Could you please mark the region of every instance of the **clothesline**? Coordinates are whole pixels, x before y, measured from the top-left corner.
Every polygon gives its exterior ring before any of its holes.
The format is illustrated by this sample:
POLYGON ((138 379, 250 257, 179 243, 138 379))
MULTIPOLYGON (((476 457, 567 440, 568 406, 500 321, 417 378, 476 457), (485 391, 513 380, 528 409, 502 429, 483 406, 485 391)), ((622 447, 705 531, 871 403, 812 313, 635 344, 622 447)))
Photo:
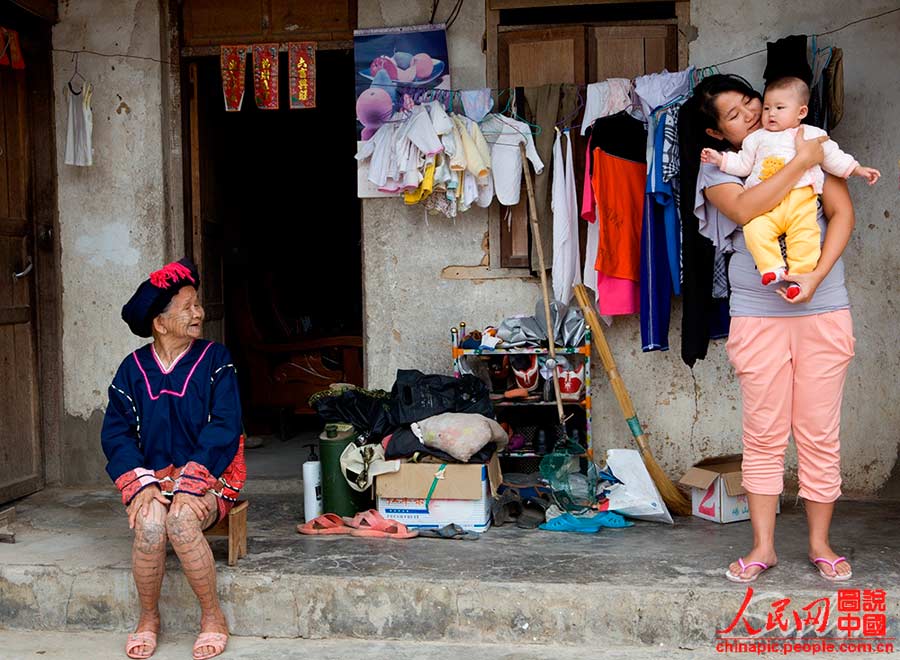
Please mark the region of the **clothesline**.
MULTIPOLYGON (((117 58, 147 60, 163 64, 173 65, 171 61, 145 56, 134 55, 123 53, 107 53, 86 49, 75 50, 60 48, 52 48, 51 50, 55 52, 62 52, 71 54, 80 53, 84 53, 109 58, 117 58)), ((843 30, 854 25, 877 19, 893 13, 900 12, 900 7, 851 21, 839 27, 812 35, 818 37, 830 35, 843 30)), ((766 49, 761 49, 708 66, 716 67, 731 63, 762 53, 766 52, 766 49)), ((499 91, 499 89, 495 89, 492 91, 499 91)), ((697 67, 702 69, 707 67, 697 67)))

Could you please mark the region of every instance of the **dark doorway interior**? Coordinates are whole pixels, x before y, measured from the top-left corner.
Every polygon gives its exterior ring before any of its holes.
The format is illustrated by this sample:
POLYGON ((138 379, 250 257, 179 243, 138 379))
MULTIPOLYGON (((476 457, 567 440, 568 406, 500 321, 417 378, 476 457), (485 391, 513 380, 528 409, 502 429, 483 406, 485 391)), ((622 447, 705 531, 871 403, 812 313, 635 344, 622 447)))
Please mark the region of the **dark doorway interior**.
POLYGON ((201 196, 205 205, 213 209, 222 234, 213 240, 204 237, 203 262, 221 262, 226 342, 239 366, 247 429, 250 434, 284 433, 284 426, 309 418, 308 395, 335 380, 361 381, 362 288, 360 203, 356 195, 353 51, 319 51, 316 65, 317 108, 289 110, 287 53, 280 54, 280 110, 259 110, 253 96, 252 63, 248 57, 245 95, 241 112, 225 112, 218 58, 198 58, 199 92, 209 100, 200 104, 203 142, 201 149, 206 189, 201 196))

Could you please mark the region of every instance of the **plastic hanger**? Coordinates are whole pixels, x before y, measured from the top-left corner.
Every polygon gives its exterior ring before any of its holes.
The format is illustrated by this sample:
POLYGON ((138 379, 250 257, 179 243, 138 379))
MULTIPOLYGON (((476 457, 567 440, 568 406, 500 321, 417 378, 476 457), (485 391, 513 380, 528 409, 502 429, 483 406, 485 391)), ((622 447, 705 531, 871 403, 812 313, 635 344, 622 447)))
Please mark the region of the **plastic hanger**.
POLYGON ((529 122, 525 118, 518 116, 515 110, 515 98, 516 94, 514 89, 510 89, 510 100, 508 107, 511 119, 521 122, 531 128, 534 136, 538 136, 542 133, 542 129, 539 125, 529 122))
POLYGON ((74 94, 80 94, 83 90, 84 86, 87 82, 86 78, 78 71, 78 53, 73 53, 74 71, 67 84, 70 91, 74 94), (82 83, 81 88, 77 90, 74 88, 72 84, 76 77, 81 79, 82 83))
POLYGON ((575 124, 569 125, 570 122, 577 118, 579 114, 585 106, 584 96, 583 96, 581 87, 579 85, 578 90, 578 100, 574 111, 555 124, 556 131, 563 130, 568 130, 576 126, 575 124))

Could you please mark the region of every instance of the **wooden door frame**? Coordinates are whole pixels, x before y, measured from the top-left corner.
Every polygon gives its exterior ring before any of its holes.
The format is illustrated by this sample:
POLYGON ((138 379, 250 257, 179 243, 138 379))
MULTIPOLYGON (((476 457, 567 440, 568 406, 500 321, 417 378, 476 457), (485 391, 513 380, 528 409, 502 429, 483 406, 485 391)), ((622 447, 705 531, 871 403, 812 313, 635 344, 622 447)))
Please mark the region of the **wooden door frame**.
POLYGON ((51 22, 38 17, 23 14, 21 20, 8 20, 5 25, 19 31, 26 63, 26 91, 28 95, 28 139, 31 151, 30 187, 28 194, 33 222, 32 247, 35 266, 34 311, 38 392, 39 440, 43 465, 43 485, 56 485, 62 480, 62 461, 61 420, 63 412, 61 336, 61 292, 59 227, 57 185, 57 154, 55 132, 56 119, 51 44, 51 22))

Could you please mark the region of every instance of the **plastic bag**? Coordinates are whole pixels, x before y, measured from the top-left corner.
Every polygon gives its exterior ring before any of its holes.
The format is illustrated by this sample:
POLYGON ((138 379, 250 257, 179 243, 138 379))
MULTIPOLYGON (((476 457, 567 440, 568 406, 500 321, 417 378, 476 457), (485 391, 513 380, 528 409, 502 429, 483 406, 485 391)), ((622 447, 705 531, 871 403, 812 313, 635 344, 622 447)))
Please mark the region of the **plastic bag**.
POLYGON ((479 414, 445 413, 412 424, 411 429, 426 447, 439 449, 461 462, 466 462, 477 452, 489 443, 495 442, 499 451, 508 445, 508 434, 496 421, 479 414))
POLYGON ((490 388, 474 375, 463 375, 458 378, 434 374, 428 375, 416 370, 398 370, 396 380, 391 392, 390 405, 390 420, 396 428, 447 412, 472 413, 493 417, 493 408, 490 398, 490 388))
POLYGON ((582 511, 590 507, 594 503, 589 499, 578 495, 586 495, 585 490, 581 481, 580 468, 580 458, 586 450, 572 439, 567 438, 558 442, 554 451, 543 456, 539 467, 541 475, 551 487, 553 497, 558 506, 564 511, 582 511))
POLYGON ((610 449, 607 453, 607 464, 605 469, 614 479, 601 482, 600 487, 609 502, 609 510, 615 511, 623 515, 636 519, 673 524, 672 518, 666 506, 644 464, 639 451, 628 449, 610 449))

